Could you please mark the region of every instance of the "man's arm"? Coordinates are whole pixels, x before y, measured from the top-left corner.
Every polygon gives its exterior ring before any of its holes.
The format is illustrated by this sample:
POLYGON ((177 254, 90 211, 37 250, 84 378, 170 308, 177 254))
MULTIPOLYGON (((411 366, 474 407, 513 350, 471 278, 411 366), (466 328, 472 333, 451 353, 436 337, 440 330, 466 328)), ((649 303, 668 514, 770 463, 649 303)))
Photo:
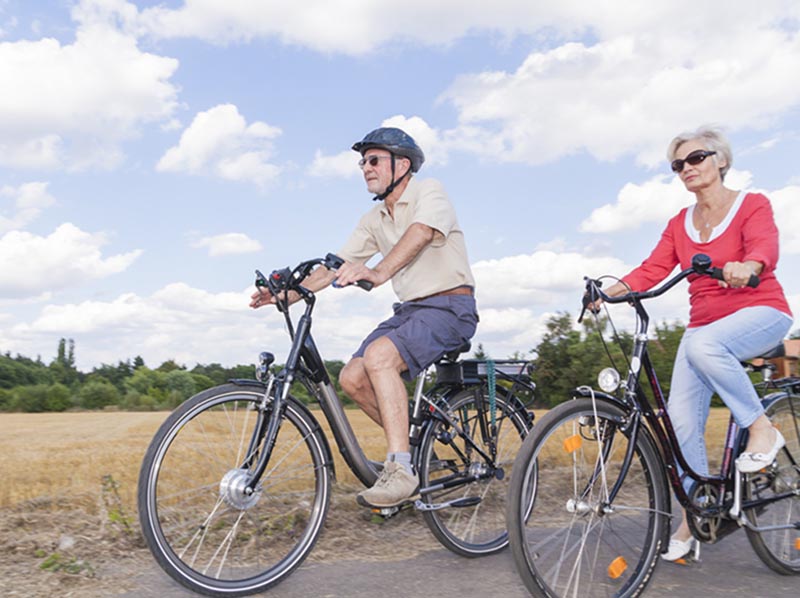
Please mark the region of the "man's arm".
POLYGON ((344 286, 360 280, 368 280, 376 286, 380 285, 391 279, 398 271, 416 258, 419 253, 433 241, 436 231, 432 227, 419 223, 413 223, 405 232, 397 243, 381 261, 374 268, 370 268, 363 264, 345 263, 334 275, 337 279, 338 284, 344 286))

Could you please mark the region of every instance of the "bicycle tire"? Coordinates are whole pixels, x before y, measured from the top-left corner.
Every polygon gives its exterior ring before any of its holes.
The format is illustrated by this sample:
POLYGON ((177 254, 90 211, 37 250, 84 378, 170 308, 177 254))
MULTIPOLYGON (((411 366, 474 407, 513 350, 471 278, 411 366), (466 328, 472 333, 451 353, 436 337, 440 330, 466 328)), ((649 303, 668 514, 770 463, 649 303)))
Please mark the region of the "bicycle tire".
POLYGON ((163 570, 183 586, 208 596, 243 596, 262 591, 278 583, 299 566, 312 549, 322 529, 329 505, 332 473, 329 447, 314 417, 297 401, 290 396, 269 463, 254 494, 248 496, 243 492, 246 470, 242 468, 265 389, 237 384, 227 384, 201 392, 180 405, 159 428, 145 455, 140 473, 137 497, 141 527, 148 547, 163 570))
POLYGON ((545 597, 576 596, 636 596, 644 590, 657 563, 669 521, 669 492, 660 456, 648 430, 640 427, 630 466, 614 501, 609 507, 603 500, 619 478, 622 461, 629 443, 628 432, 619 428, 627 414, 620 406, 597 399, 595 412, 591 398, 579 398, 561 404, 541 418, 525 441, 513 467, 517 475, 512 479, 507 513, 510 543, 516 566, 526 587, 533 595, 545 597))
MULTIPOLYGON (((492 554, 506 548, 508 541, 505 519, 505 504, 513 460, 529 429, 529 417, 522 404, 515 397, 506 395, 506 390, 498 387, 495 399, 495 421, 497 432, 495 439, 481 431, 490 429, 491 419, 487 386, 482 386, 483 399, 476 398, 474 387, 457 393, 448 402, 448 413, 454 422, 460 427, 489 455, 496 450, 495 467, 496 475, 476 481, 463 483, 423 495, 422 501, 426 506, 439 505, 455 500, 478 500, 477 504, 423 511, 423 518, 433 534, 447 548, 460 556, 477 557, 492 554), (486 411, 481 415, 477 409, 478 401, 483 401, 486 411)), ((460 436, 448 422, 433 418, 425 429, 418 454, 417 463, 422 488, 477 472, 491 472, 491 465, 460 436)))
MULTIPOLYGON (((749 483, 745 484, 747 499, 768 498, 775 494, 800 489, 800 396, 787 394, 773 400, 766 408, 766 416, 782 432, 787 444, 777 455, 774 467, 770 467, 759 473, 750 475, 749 483)), ((780 574, 789 575, 800 573, 800 529, 789 529, 770 531, 756 531, 746 527, 747 536, 755 552, 765 565, 780 574)), ((800 521, 800 496, 794 496, 745 511, 749 520, 757 526, 783 525, 800 521)))

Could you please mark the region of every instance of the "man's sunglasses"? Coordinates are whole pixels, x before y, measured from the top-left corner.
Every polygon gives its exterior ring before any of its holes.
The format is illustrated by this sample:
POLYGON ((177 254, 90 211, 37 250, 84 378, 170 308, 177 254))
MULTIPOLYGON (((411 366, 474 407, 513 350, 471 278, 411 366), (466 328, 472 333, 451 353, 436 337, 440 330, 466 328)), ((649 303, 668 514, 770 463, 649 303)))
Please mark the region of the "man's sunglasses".
POLYGON ((685 163, 695 166, 703 162, 708 157, 716 154, 716 151, 697 150, 690 153, 683 159, 676 159, 671 162, 671 168, 674 173, 679 173, 683 171, 685 163))
POLYGON ((362 158, 358 162, 359 167, 362 168, 367 164, 372 167, 376 167, 381 159, 388 159, 392 156, 380 155, 373 155, 371 156, 362 158))

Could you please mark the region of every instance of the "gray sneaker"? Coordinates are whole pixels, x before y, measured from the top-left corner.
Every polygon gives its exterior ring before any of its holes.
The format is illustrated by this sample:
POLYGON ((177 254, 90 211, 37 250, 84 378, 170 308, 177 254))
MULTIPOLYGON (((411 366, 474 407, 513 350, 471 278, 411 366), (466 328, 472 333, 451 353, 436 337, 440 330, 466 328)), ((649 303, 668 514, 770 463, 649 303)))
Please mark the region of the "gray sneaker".
POLYGON ((359 493, 356 500, 360 505, 368 507, 388 508, 398 506, 408 501, 418 498, 419 480, 418 476, 409 474, 404 466, 393 461, 386 461, 380 476, 372 487, 359 493))

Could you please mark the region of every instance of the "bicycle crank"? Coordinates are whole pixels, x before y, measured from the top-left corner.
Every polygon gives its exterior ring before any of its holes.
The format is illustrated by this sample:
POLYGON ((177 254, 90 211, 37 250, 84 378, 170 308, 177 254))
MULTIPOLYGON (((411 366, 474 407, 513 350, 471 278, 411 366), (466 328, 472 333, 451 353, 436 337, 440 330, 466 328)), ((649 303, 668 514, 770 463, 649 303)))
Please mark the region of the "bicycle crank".
POLYGON ((482 499, 477 496, 473 496, 469 497, 464 497, 441 503, 429 504, 417 499, 414 503, 415 509, 419 511, 435 511, 447 508, 460 508, 474 506, 478 505, 482 499))

